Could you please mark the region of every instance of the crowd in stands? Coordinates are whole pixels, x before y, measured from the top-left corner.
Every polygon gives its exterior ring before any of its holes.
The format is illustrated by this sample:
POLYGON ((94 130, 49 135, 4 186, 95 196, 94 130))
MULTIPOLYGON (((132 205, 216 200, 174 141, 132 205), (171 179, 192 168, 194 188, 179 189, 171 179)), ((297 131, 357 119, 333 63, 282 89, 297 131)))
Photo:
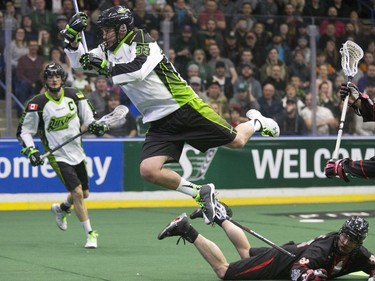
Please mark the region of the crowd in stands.
MULTIPOLYGON (((123 5, 132 10, 136 27, 144 29, 158 42, 163 50, 166 36, 170 38, 166 55, 197 95, 208 103, 233 126, 246 120, 245 112, 254 107, 267 117, 274 118, 280 126, 281 135, 312 135, 313 120, 316 120, 317 135, 336 134, 342 106, 338 93, 339 86, 346 81, 341 68, 340 48, 345 41, 353 40, 363 48, 365 54, 359 65, 359 70, 354 80, 360 90, 375 98, 375 25, 371 18, 371 11, 359 2, 365 2, 366 7, 375 7, 375 0, 354 1, 350 0, 146 0, 77 0, 79 9, 90 15, 85 35, 89 51, 101 42, 100 30, 95 24, 100 12, 114 5, 123 5), (315 36, 317 50, 314 58, 309 43, 315 36), (168 34, 163 34, 165 22, 169 22, 170 29, 168 34), (313 70, 316 75, 316 86, 310 83, 313 70), (317 110, 312 109, 312 100, 316 96, 317 110), (315 60, 316 69, 312 69, 312 60, 315 60)), ((42 68, 51 61, 61 64, 68 75, 66 84, 82 91, 95 106, 98 113, 102 115, 111 111, 113 104, 122 103, 131 109, 129 125, 123 132, 115 132, 113 136, 137 136, 141 121, 139 113, 119 88, 112 85, 109 78, 72 70, 63 52, 64 42, 59 32, 63 29, 74 12, 72 0, 6 0, 0 2, 0 25, 4 29, 6 22, 12 26, 11 58, 12 67, 13 91, 21 103, 43 90, 42 68)), ((364 124, 349 109, 345 125, 344 133, 355 135, 369 135, 375 133, 375 124, 364 124)), ((1 35, 0 43, 1 53, 4 54, 5 42, 1 35)), ((2 70, 6 60, 2 57, 2 70)))

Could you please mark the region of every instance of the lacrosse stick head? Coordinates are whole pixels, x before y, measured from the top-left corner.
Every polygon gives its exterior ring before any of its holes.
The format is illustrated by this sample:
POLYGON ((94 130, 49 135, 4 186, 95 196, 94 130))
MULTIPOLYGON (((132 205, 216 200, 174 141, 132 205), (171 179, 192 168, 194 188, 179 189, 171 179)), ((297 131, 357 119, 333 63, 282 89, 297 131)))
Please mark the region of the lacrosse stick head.
POLYGON ((110 113, 104 116, 100 119, 97 121, 100 123, 104 123, 110 127, 108 128, 117 128, 125 124, 126 120, 126 116, 129 111, 128 107, 127 107, 123 105, 119 105, 110 113))
POLYGON ((342 57, 341 61, 341 65, 344 73, 348 78, 350 82, 352 78, 353 78, 358 71, 358 64, 359 62, 362 58, 364 54, 362 49, 359 45, 354 42, 350 40, 347 40, 343 45, 340 51, 342 57))

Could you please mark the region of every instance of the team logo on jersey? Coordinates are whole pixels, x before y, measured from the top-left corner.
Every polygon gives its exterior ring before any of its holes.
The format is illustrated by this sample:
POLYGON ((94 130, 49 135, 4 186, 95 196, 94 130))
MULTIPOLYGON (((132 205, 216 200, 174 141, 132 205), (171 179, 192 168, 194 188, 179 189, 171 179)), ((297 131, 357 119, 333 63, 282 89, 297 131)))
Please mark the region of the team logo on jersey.
POLYGON ((304 257, 299 260, 299 264, 303 265, 304 264, 308 264, 309 263, 309 259, 308 259, 304 257))
POLYGON ((53 131, 57 131, 67 129, 71 120, 72 120, 76 117, 76 113, 70 113, 66 115, 61 117, 56 117, 54 116, 51 118, 49 123, 47 129, 48 132, 53 131))
POLYGON ((207 152, 203 153, 193 147, 189 145, 185 145, 183 149, 182 155, 181 155, 179 163, 175 163, 167 164, 168 167, 181 174, 182 176, 190 181, 195 181, 199 180, 204 179, 207 172, 212 162, 217 151, 217 148, 210 148, 207 152))
POLYGON ((80 93, 80 92, 76 94, 78 98, 82 99, 86 96, 83 95, 83 93, 80 93))
POLYGON ((29 104, 28 106, 28 110, 37 110, 38 106, 38 104, 29 104))

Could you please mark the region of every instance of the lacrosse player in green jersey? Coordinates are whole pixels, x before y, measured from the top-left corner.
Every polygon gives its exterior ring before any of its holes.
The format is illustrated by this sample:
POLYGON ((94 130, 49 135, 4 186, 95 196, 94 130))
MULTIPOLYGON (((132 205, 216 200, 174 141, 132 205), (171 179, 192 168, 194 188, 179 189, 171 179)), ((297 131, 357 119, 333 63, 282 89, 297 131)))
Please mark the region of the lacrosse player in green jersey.
MULTIPOLYGON (((106 125, 95 121, 93 108, 82 93, 73 88, 63 87, 66 75, 62 67, 58 64, 51 63, 44 68, 44 79, 46 91, 33 97, 27 103, 17 130, 17 138, 23 148, 21 152, 27 156, 33 166, 43 165, 44 161, 33 140, 33 136, 38 134, 42 142, 45 152, 50 151, 66 140, 80 133, 81 125, 87 127, 89 132, 96 135, 102 135, 109 129, 106 125)), ((74 204, 74 210, 85 232, 86 238, 85 248, 97 248, 97 232, 92 229, 84 199, 88 198, 89 194, 88 176, 86 168, 85 155, 80 138, 76 138, 48 156, 49 162, 69 193, 66 200, 60 204, 52 204, 51 211, 55 214, 57 226, 63 231, 67 230, 67 216, 70 212, 70 208, 74 204)))
POLYGON ((262 135, 275 137, 279 135, 279 127, 273 119, 263 117, 257 110, 251 110, 246 114, 250 120, 234 128, 199 97, 180 75, 155 41, 149 34, 142 30, 134 27, 134 18, 130 10, 122 6, 114 6, 102 12, 98 19, 97 24, 103 32, 103 43, 89 52, 85 52, 85 48, 80 41, 80 34, 87 27, 87 15, 82 12, 75 14, 70 20, 65 29, 61 32, 68 43, 64 48, 73 68, 89 70, 112 78, 113 83, 119 85, 142 115, 144 123, 149 123, 150 127, 146 135, 141 157, 140 170, 141 176, 152 183, 192 196, 202 208, 209 222, 213 221, 215 213, 215 188, 214 184, 197 185, 188 181, 172 170, 165 168, 164 164, 173 161, 179 161, 185 142, 202 152, 211 148, 225 145, 232 148, 242 148, 256 131, 261 131, 262 135))

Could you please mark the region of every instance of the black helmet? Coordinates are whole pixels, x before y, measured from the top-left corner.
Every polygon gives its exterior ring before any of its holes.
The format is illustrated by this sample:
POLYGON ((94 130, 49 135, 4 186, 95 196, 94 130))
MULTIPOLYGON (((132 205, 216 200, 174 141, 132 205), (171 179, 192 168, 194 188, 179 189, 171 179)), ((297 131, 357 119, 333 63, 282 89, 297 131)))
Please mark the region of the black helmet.
POLYGON ((55 93, 59 92, 62 86, 67 78, 67 75, 60 64, 51 63, 46 66, 44 70, 44 79, 46 88, 53 93, 55 93), (61 85, 57 88, 53 88, 49 86, 46 82, 48 78, 49 77, 56 76, 54 75, 58 75, 61 77, 62 81, 61 85))
POLYGON ((100 15, 97 21, 97 24, 100 28, 111 27, 115 29, 117 33, 118 32, 123 24, 127 27, 126 33, 134 28, 134 19, 133 15, 130 10, 123 6, 114 6, 103 11, 100 15))
POLYGON ((61 65, 56 63, 51 63, 46 66, 44 72, 44 80, 47 80, 47 78, 56 75, 60 75, 63 81, 65 81, 67 76, 61 65))
POLYGON ((339 232, 340 233, 344 233, 360 244, 362 244, 368 234, 369 225, 367 221, 361 217, 359 216, 353 216, 344 223, 339 232))

